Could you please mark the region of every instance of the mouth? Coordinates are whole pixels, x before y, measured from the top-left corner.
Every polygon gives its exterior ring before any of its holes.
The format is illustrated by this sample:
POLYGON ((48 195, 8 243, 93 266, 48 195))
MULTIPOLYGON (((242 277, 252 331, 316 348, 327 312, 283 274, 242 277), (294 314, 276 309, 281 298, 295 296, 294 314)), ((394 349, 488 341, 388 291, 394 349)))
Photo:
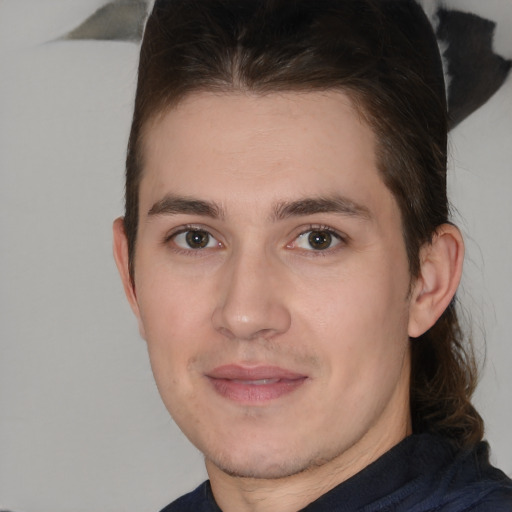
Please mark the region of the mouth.
POLYGON ((226 365, 214 369, 206 375, 216 393, 223 397, 235 402, 255 405, 259 403, 264 403, 277 399, 295 391, 306 382, 308 376, 278 367, 272 366, 264 366, 250 367, 235 365, 226 365))

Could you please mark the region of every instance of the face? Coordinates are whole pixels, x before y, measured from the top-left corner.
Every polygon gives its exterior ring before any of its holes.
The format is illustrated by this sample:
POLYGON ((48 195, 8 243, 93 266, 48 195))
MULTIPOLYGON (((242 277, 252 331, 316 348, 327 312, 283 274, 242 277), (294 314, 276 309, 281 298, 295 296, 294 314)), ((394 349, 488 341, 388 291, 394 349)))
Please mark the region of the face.
POLYGON ((140 190, 140 218, 135 260, 135 286, 129 297, 148 347, 153 372, 164 403, 185 434, 205 455, 209 469, 236 475, 269 478, 281 477, 329 464, 348 465, 356 459, 378 455, 407 435, 408 427, 410 280, 398 206, 377 171, 373 133, 353 108, 347 96, 339 92, 256 95, 196 93, 150 125, 145 133, 144 172, 140 190))

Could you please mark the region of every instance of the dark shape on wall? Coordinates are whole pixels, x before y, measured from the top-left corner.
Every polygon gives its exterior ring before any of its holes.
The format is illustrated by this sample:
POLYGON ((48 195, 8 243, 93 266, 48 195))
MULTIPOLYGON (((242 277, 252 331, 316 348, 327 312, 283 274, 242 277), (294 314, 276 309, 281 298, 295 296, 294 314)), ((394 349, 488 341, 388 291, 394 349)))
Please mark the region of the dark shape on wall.
POLYGON ((147 2, 144 0, 114 0, 96 11, 79 26, 62 38, 65 39, 77 39, 130 41, 136 42, 141 40, 145 20, 147 13, 147 2))
MULTIPOLYGON (((493 52, 493 37, 496 23, 473 14, 441 8, 437 11, 439 22, 436 35, 438 39, 447 45, 444 55, 447 62, 448 86, 448 107, 450 118, 450 128, 454 127, 489 100, 502 85, 507 77, 511 68, 512 61, 507 60, 493 52)), ((147 14, 149 0, 114 0, 100 8, 79 26, 62 39, 83 39, 128 41, 137 42, 141 40, 144 24, 147 14)))
POLYGON ((450 128, 454 127, 488 101, 504 83, 511 69, 512 61, 507 60, 493 52, 493 39, 496 23, 471 13, 442 9, 438 10, 439 24, 437 31, 437 37, 448 45, 444 53, 448 66, 449 85, 448 90, 448 108, 450 115, 450 128))

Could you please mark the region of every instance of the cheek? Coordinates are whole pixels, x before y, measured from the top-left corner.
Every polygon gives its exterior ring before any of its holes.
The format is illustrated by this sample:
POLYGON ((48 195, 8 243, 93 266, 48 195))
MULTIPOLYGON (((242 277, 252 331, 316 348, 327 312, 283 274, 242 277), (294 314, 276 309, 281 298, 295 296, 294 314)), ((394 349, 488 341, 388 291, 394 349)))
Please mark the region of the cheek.
POLYGON ((339 376, 356 385, 361 381, 361 373, 365 373, 365 381, 377 379, 388 371, 399 371, 408 342, 407 330, 408 322, 408 273, 398 276, 382 264, 373 266, 374 270, 362 272, 359 268, 354 268, 330 280, 328 286, 323 289, 311 287, 309 295, 302 293, 304 299, 301 308, 302 322, 312 338, 316 340, 318 349, 324 350, 333 370, 343 369, 339 376))
POLYGON ((408 359, 407 312, 404 285, 396 286, 390 281, 373 277, 361 287, 361 281, 353 282, 347 280, 339 291, 336 299, 327 303, 320 321, 309 325, 318 344, 317 348, 322 352, 321 356, 326 363, 324 369, 326 373, 321 377, 326 379, 331 403, 331 422, 334 429, 345 428, 357 428, 365 418, 370 421, 390 399, 399 384, 408 378, 407 363, 408 359))
POLYGON ((191 380, 190 368, 198 351, 199 340, 203 338, 198 331, 190 326, 197 325, 197 321, 191 317, 183 301, 169 300, 165 302, 160 301, 157 308, 153 308, 150 313, 146 314, 142 311, 146 334, 148 353, 151 367, 158 390, 163 402, 171 415, 176 419, 187 416, 197 401, 195 382, 191 380))
POLYGON ((167 260, 159 255, 155 258, 141 253, 139 268, 140 272, 136 273, 136 291, 142 322, 145 327, 148 339, 157 342, 166 340, 180 334, 184 330, 192 331, 200 326, 199 316, 204 315, 204 308, 208 306, 207 301, 210 296, 205 289, 205 284, 207 280, 198 276, 187 276, 167 260))
MULTIPOLYGON (((398 272, 391 262, 387 265, 380 261, 359 261, 329 275, 320 276, 316 275, 307 280, 303 280, 296 296, 304 317, 308 318, 321 329, 336 332, 340 335, 368 333, 368 338, 375 338, 370 333, 382 333, 383 329, 402 329, 406 326, 408 303, 409 277, 407 272, 398 272)), ((358 339, 358 337, 346 336, 350 338, 358 339)))
POLYGON ((140 320, 143 325, 152 369, 161 394, 165 395, 165 389, 172 387, 184 387, 186 383, 183 377, 200 344, 208 337, 207 331, 209 323, 207 310, 210 306, 203 301, 198 300, 198 292, 197 288, 169 273, 154 269, 153 273, 140 274, 137 284, 141 283, 137 290, 137 297, 140 314, 140 320))

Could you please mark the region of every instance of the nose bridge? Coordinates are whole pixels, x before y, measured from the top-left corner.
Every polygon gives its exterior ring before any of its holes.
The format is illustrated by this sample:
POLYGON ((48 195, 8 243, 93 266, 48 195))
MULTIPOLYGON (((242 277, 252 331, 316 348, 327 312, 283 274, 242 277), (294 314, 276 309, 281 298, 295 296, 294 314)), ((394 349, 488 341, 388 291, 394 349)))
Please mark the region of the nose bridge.
POLYGON ((248 246, 238 248, 231 254, 226 266, 223 278, 222 292, 212 318, 215 328, 231 338, 250 340, 261 337, 270 338, 289 329, 291 317, 287 307, 283 286, 282 271, 279 267, 279 261, 261 247, 248 246))

